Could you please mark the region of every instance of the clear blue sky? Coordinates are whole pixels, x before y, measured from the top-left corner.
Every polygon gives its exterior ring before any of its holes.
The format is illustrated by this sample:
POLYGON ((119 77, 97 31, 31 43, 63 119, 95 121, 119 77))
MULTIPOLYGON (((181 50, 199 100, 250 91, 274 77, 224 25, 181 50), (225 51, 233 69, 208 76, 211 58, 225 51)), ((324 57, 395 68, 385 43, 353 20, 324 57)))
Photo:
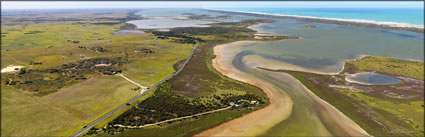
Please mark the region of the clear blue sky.
POLYGON ((57 2, 52 1, 36 2, 28 2, 23 1, 17 2, 7 2, 1 1, 1 9, 41 9, 64 8, 424 8, 424 2, 380 2, 373 2, 369 1, 363 2, 308 2, 281 2, 277 1, 273 2, 251 2, 247 1, 235 2, 217 2, 207 1, 209 2, 190 1, 164 2, 166 1, 158 2, 139 1, 131 2, 132 1, 122 2, 113 1, 105 2, 95 1, 89 2, 77 1, 73 1, 65 2, 67 1, 57 2))

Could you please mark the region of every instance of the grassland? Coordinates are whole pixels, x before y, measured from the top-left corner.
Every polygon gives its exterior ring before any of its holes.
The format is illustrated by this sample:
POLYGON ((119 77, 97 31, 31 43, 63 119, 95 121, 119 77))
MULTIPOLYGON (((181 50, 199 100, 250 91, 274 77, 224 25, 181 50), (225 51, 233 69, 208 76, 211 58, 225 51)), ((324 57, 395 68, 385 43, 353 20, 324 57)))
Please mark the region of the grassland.
POLYGON ((70 135, 77 130, 97 117, 99 117, 104 113, 109 111, 123 102, 136 95, 134 91, 129 90, 133 85, 119 77, 108 77, 104 77, 94 78, 46 96, 40 97, 31 95, 17 90, 2 84, 2 135, 16 135, 23 136, 46 135, 70 135))
POLYGON ((377 115, 377 119, 384 124, 390 127, 397 127, 392 132, 408 134, 418 136, 423 136, 424 132, 424 109, 423 104, 424 106, 424 101, 413 100, 405 101, 401 101, 385 100, 367 95, 358 91, 353 90, 341 89, 336 89, 345 95, 350 97, 358 102, 362 102, 366 104, 373 109, 377 110, 378 113, 382 113, 377 115))
POLYGON ((357 72, 370 71, 374 71, 387 73, 400 75, 408 77, 417 79, 424 80, 424 66, 423 62, 398 59, 388 57, 380 56, 368 56, 361 59, 354 61, 347 62, 346 69, 347 72, 352 66, 357 72))
MULTIPOLYGON (((424 110, 423 89, 416 91, 406 91, 399 88, 407 84, 403 83, 388 86, 384 85, 377 86, 365 85, 356 85, 356 88, 365 87, 361 89, 372 89, 372 91, 365 91, 330 87, 327 85, 337 85, 352 86, 352 84, 336 79, 343 79, 343 75, 336 75, 332 76, 316 74, 304 72, 280 70, 272 70, 261 68, 266 70, 284 72, 293 76, 309 89, 322 99, 334 106, 354 121, 369 133, 374 136, 424 136, 424 110), (386 96, 384 91, 378 89, 389 88, 391 92, 404 92, 404 94, 413 94, 420 95, 412 98, 399 98, 386 96)), ((392 59, 387 57, 380 57, 370 56, 359 60, 347 62, 345 65, 345 69, 342 73, 348 72, 352 73, 364 71, 376 71, 387 74, 394 75, 418 78, 419 75, 424 75, 423 70, 417 71, 421 66, 423 69, 423 63, 396 59, 392 59), (402 66, 405 70, 396 69, 395 71, 390 69, 395 66, 402 66)))
MULTIPOLYGON (((15 65, 25 66, 25 68, 34 70, 58 68, 63 64, 72 63, 91 58, 105 57, 103 58, 119 57, 126 58, 129 62, 123 65, 123 74, 129 78, 145 86, 151 86, 174 72, 173 64, 188 57, 193 45, 176 43, 169 39, 165 40, 157 39, 152 33, 141 34, 113 35, 113 33, 128 25, 121 22, 130 16, 128 11, 116 11, 110 12, 99 11, 83 13, 77 12, 65 13, 61 12, 49 14, 49 18, 55 20, 42 20, 45 14, 34 14, 30 17, 23 14, 13 14, 13 16, 2 17, 2 26, 1 64, 2 68, 15 65), (109 52, 99 52, 88 49, 99 46, 109 52), (154 53, 144 53, 142 49, 151 49, 154 53), (42 62, 38 65, 30 65, 30 62, 42 62), (19 16, 25 21, 19 22, 19 16)), ((88 124, 136 95, 136 91, 130 89, 138 87, 120 77, 114 76, 96 75, 86 80, 67 85, 56 91, 43 96, 36 96, 26 91, 8 86, 2 81, 1 91, 2 113, 1 136, 50 136, 54 135, 69 136, 88 124)))

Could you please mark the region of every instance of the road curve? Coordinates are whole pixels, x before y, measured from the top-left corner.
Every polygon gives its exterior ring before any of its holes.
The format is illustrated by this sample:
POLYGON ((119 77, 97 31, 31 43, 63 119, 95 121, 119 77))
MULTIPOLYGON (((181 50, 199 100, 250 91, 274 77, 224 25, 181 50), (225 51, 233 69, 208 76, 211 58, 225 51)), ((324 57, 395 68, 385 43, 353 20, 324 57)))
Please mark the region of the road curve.
MULTIPOLYGON (((175 76, 182 71, 187 64, 192 58, 194 54, 195 51, 199 45, 199 42, 197 41, 192 50, 190 56, 186 60, 180 69, 175 72, 166 78, 161 81, 150 88, 149 88, 137 96, 131 99, 127 102, 121 105, 104 115, 88 125, 83 128, 77 132, 72 135, 71 137, 75 137, 80 135, 97 124, 104 120, 115 113, 119 110, 127 106, 127 104, 134 102, 135 100, 156 88, 158 86, 162 84, 170 79, 175 76)), ((135 84, 138 85, 140 84, 135 84)))

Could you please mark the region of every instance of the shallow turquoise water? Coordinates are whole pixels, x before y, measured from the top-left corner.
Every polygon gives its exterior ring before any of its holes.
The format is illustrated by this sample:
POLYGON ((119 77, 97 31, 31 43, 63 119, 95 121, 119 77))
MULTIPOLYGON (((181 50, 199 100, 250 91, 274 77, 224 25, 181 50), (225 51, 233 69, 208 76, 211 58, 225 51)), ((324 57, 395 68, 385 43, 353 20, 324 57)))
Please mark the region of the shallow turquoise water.
POLYGON ((368 20, 374 21, 385 22, 390 22, 405 23, 417 25, 424 25, 424 8, 342 8, 282 8, 231 8, 229 9, 223 9, 226 10, 242 11, 253 12, 257 12, 271 14, 293 15, 302 16, 308 16, 326 18, 353 19, 368 20))
POLYGON ((244 49, 251 51, 266 58, 281 61, 299 66, 317 70, 324 72, 338 72, 342 67, 344 61, 358 58, 361 55, 365 55, 386 56, 403 59, 424 60, 424 37, 423 33, 419 33, 404 31, 399 31, 357 27, 352 27, 330 24, 310 23, 289 19, 276 19, 277 23, 261 25, 254 28, 261 32, 265 32, 274 33, 280 35, 298 36, 303 39, 297 40, 289 40, 257 43, 257 44, 246 45, 244 49), (316 25, 317 29, 304 29, 299 27, 305 25, 316 25))

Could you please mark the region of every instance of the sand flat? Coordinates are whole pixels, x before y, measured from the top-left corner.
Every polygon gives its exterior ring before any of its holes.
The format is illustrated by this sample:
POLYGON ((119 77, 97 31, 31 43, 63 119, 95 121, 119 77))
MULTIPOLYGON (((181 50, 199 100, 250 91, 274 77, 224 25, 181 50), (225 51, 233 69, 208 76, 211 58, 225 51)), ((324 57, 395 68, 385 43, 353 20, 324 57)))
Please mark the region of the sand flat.
POLYGON ((279 92, 279 89, 271 84, 261 80, 257 78, 252 75, 242 72, 233 67, 231 63, 232 59, 231 57, 236 53, 229 50, 224 50, 224 46, 231 46, 235 44, 244 44, 250 41, 243 41, 239 42, 231 43, 227 44, 219 45, 214 48, 214 53, 216 54, 216 58, 212 62, 214 68, 224 75, 228 76, 234 79, 254 85, 260 87, 267 95, 271 104, 261 109, 225 123, 211 129, 205 131, 195 136, 250 136, 259 135, 263 133, 268 129, 272 127, 281 121, 287 119, 291 113, 293 104, 290 98, 283 92, 279 92), (270 115, 274 113, 279 115, 270 115))
MULTIPOLYGON (((264 134, 269 129, 288 118, 291 114, 293 109, 293 102, 290 97, 281 89, 266 81, 260 79, 251 74, 240 71, 233 66, 232 61, 237 52, 238 45, 248 44, 252 41, 241 41, 227 44, 219 45, 214 48, 214 53, 216 54, 216 58, 212 62, 214 68, 224 75, 240 81, 252 84, 263 89, 270 101, 269 105, 261 109, 243 116, 202 132, 195 136, 255 136, 264 134), (232 49, 227 48, 225 49, 226 46, 232 46, 232 49)), ((335 128, 343 131, 338 131, 336 135, 363 136, 371 136, 361 128, 353 121, 347 117, 337 109, 321 99, 303 85, 297 80, 288 74, 277 72, 264 72, 268 75, 278 78, 285 78, 298 88, 302 89, 303 93, 311 97, 317 104, 317 106, 321 108, 320 113, 320 117, 324 124, 330 125, 331 128, 335 128)), ((328 129, 318 128, 320 131, 317 133, 324 135, 329 134, 328 129)))

